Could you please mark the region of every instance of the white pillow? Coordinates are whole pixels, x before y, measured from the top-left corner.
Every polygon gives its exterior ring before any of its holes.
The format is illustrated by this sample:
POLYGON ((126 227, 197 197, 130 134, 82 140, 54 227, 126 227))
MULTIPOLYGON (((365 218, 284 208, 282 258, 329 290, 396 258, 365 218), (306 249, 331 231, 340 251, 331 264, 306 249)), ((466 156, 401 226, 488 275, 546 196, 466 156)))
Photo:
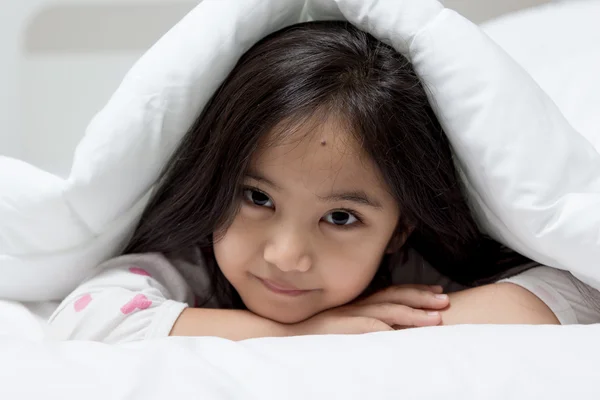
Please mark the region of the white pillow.
POLYGON ((264 35, 300 20, 344 18, 406 54, 431 90, 431 101, 455 149, 468 191, 481 227, 506 244, 543 263, 576 272, 591 283, 600 282, 600 272, 591 262, 600 259, 600 155, 565 119, 555 105, 533 80, 476 26, 434 0, 308 0, 250 0, 242 2, 205 0, 151 49, 132 69, 111 100, 92 122, 77 149, 70 177, 64 181, 12 159, 0 159, 0 297, 18 300, 45 300, 62 298, 96 265, 117 253, 135 225, 158 173, 204 104, 243 53, 264 35))

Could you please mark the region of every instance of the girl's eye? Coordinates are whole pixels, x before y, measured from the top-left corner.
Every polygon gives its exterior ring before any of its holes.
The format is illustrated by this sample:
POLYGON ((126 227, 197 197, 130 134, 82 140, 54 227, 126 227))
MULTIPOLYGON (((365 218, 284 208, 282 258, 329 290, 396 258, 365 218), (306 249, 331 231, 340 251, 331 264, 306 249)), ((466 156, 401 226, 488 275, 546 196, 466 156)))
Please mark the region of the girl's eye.
POLYGON ((357 217, 351 213, 346 211, 334 211, 326 216, 325 219, 328 223, 338 226, 343 226, 348 227, 355 224, 359 221, 357 217))
POLYGON ((250 189, 244 189, 244 198, 250 203, 260 207, 267 207, 272 208, 273 204, 272 200, 264 193, 256 190, 250 189))

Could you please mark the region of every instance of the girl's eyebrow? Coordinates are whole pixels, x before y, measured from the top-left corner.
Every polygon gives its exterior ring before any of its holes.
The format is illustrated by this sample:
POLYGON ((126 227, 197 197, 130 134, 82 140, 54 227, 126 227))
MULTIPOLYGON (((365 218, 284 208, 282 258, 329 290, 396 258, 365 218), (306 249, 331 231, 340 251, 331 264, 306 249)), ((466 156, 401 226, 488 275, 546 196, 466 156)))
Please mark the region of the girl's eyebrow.
POLYGON ((381 209, 383 208, 380 202, 368 196, 365 192, 361 190, 356 191, 342 192, 334 193, 330 195, 324 197, 318 196, 320 200, 329 202, 344 201, 348 201, 357 203, 363 205, 369 206, 377 209, 381 209))
POLYGON ((256 172, 252 171, 245 173, 246 177, 267 185, 278 191, 282 191, 282 188, 267 178, 260 174, 256 172))
MULTIPOLYGON (((367 193, 361 190, 357 190, 355 191, 338 192, 325 196, 317 196, 320 201, 331 202, 348 201, 372 207, 378 209, 383 209, 381 203, 377 200, 368 196, 367 193)), ((256 172, 253 171, 246 173, 246 177, 265 184, 278 191, 282 191, 281 187, 276 184, 271 180, 256 172)))

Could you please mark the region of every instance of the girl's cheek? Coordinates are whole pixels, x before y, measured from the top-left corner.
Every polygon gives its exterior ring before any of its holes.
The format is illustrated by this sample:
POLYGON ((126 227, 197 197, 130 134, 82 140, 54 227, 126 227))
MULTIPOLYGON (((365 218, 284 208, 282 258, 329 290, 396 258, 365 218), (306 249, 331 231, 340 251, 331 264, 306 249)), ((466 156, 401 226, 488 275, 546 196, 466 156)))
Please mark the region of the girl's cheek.
POLYGON ((376 252, 366 257, 360 246, 344 246, 341 251, 331 252, 321 251, 318 263, 324 270, 320 272, 332 285, 357 290, 361 290, 363 286, 368 284, 372 279, 379 266, 379 259, 376 252))
POLYGON ((261 245, 262 237, 259 230, 254 228, 254 224, 243 221, 237 216, 233 223, 224 233, 219 241, 215 245, 215 252, 219 255, 221 260, 217 260, 222 269, 234 268, 238 268, 243 265, 249 263, 253 257, 257 256, 261 245))

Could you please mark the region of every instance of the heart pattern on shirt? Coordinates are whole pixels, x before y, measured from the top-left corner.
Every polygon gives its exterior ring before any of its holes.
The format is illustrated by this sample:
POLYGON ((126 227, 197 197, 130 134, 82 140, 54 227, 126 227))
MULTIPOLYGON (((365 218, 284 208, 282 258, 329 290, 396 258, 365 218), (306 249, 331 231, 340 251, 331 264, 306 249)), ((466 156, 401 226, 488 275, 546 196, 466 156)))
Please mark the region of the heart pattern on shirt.
POLYGON ((131 267, 133 268, 129 268, 129 271, 134 274, 151 277, 151 274, 149 273, 145 270, 141 268, 137 267, 131 267))
POLYGON ((74 308, 75 312, 80 312, 84 310, 89 304, 92 300, 92 296, 88 293, 83 295, 74 303, 74 308))
POLYGON ((152 301, 148 299, 144 294, 138 294, 132 298, 130 301, 121 307, 121 312, 126 315, 130 314, 137 310, 144 310, 148 308, 152 305, 152 301))

